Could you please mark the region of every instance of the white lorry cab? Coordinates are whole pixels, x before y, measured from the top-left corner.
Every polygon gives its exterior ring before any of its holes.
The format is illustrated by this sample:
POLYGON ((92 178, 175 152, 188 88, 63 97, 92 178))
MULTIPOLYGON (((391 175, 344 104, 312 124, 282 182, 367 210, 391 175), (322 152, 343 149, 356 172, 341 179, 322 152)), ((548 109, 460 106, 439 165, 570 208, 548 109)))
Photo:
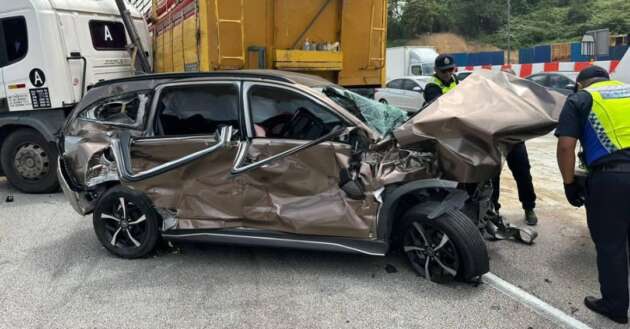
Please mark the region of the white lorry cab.
MULTIPOLYGON (((58 188, 55 171, 56 165, 55 135, 64 122, 66 114, 75 106, 90 87, 99 81, 130 76, 135 73, 129 37, 117 6, 115 0, 3 0, 0 9, 0 176, 4 174, 10 183, 21 191, 34 193, 49 192, 58 188)), ((133 23, 145 49, 151 49, 149 32, 142 15, 133 8, 129 8, 133 23)))
POLYGON ((386 75, 388 81, 408 76, 429 76, 434 74, 434 64, 435 60, 439 55, 435 49, 431 47, 405 46, 401 47, 397 47, 387 48, 386 55, 386 75))

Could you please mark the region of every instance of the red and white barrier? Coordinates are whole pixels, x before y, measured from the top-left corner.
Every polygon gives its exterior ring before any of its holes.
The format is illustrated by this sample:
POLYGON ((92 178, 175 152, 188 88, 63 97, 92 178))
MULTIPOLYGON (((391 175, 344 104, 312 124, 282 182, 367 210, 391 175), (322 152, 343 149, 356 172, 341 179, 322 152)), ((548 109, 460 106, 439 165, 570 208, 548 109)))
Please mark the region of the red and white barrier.
POLYGON ((519 76, 523 78, 541 72, 548 72, 567 71, 578 72, 587 67, 595 65, 605 68, 611 73, 615 72, 616 67, 619 63, 619 60, 613 60, 609 61, 579 62, 552 62, 544 63, 522 64, 487 65, 458 67, 458 71, 471 71, 483 69, 496 70, 498 71, 504 68, 511 68, 519 76))

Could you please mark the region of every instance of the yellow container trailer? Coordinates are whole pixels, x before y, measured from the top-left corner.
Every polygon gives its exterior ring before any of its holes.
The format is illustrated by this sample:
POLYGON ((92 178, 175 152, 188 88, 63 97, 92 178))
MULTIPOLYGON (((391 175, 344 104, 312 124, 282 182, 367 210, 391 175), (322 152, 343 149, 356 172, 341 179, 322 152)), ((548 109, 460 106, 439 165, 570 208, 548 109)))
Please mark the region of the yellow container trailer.
POLYGON ((153 0, 154 67, 156 72, 186 72, 237 69, 280 69, 315 74, 346 87, 379 87, 385 82, 385 63, 387 0, 153 0))

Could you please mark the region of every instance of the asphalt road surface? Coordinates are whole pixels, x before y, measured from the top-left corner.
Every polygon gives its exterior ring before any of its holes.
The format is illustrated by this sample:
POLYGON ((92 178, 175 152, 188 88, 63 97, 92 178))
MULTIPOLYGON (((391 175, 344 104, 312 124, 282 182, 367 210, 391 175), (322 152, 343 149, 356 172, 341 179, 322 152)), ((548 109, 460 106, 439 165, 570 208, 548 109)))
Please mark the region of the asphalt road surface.
MULTIPOLYGON (((0 328, 361 328, 560 328, 559 324, 543 313, 538 314, 519 300, 505 295, 489 284, 474 286, 466 284, 436 285, 416 276, 399 253, 384 258, 306 251, 187 244, 162 249, 154 258, 136 260, 123 260, 110 255, 97 241, 92 229, 91 218, 78 216, 65 201, 62 194, 44 195, 25 195, 16 192, 0 177, 0 328), (13 202, 5 202, 8 195, 15 197, 13 202)), ((555 164, 555 140, 551 135, 528 142, 538 196, 539 238, 532 247, 508 241, 490 242, 491 272, 593 328, 625 328, 589 312, 581 302, 586 294, 598 294, 594 247, 588 235, 583 209, 573 209, 565 203, 559 174, 555 164)), ((522 224, 522 215, 510 171, 505 169, 502 190, 502 212, 515 224, 522 224)))

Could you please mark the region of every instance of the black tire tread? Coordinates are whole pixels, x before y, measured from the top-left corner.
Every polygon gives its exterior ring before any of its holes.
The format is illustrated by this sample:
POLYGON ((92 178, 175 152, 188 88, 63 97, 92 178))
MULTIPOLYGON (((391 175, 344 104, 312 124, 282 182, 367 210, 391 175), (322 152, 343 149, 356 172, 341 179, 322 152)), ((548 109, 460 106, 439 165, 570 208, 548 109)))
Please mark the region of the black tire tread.
POLYGON ((148 198, 141 192, 135 191, 120 185, 118 185, 111 188, 102 195, 99 199, 93 214, 93 226, 98 239, 105 248, 111 253, 121 258, 132 259, 145 257, 155 249, 160 238, 159 228, 160 220, 159 215, 148 198), (102 213, 103 201, 113 195, 123 195, 133 200, 137 207, 141 207, 147 218, 149 225, 149 239, 145 245, 131 253, 121 253, 119 249, 111 245, 108 241, 104 241, 101 234, 97 230, 97 214, 102 213))
POLYGON ((41 194, 57 192, 59 189, 59 185, 56 174, 57 162, 57 150, 49 144, 39 132, 30 128, 20 128, 9 134, 4 141, 0 153, 0 165, 9 182, 17 189, 22 192, 27 193, 41 194), (23 179, 14 171, 12 162, 14 158, 12 154, 14 146, 24 141, 28 141, 39 145, 46 150, 49 158, 49 172, 47 176, 36 183, 28 182, 23 179))
MULTIPOLYGON (((416 206, 408 210, 403 217, 401 228, 405 230, 415 221, 419 221, 423 223, 427 221, 434 221, 435 225, 446 233, 455 245, 463 268, 458 274, 458 279, 468 281, 486 273, 489 271, 489 258, 486 245, 478 229, 471 220, 464 213, 459 210, 452 210, 434 219, 429 219, 428 214, 439 205, 439 202, 427 202, 416 206)), ((402 236, 402 231, 398 234, 402 236)))
POLYGON ((463 249, 469 251, 467 253, 470 258, 466 262, 464 279, 469 280, 489 272, 489 257, 486 244, 479 230, 470 218, 468 218, 461 210, 452 210, 447 213, 455 220, 451 221, 452 227, 462 235, 468 237, 467 239, 463 239, 463 249))

